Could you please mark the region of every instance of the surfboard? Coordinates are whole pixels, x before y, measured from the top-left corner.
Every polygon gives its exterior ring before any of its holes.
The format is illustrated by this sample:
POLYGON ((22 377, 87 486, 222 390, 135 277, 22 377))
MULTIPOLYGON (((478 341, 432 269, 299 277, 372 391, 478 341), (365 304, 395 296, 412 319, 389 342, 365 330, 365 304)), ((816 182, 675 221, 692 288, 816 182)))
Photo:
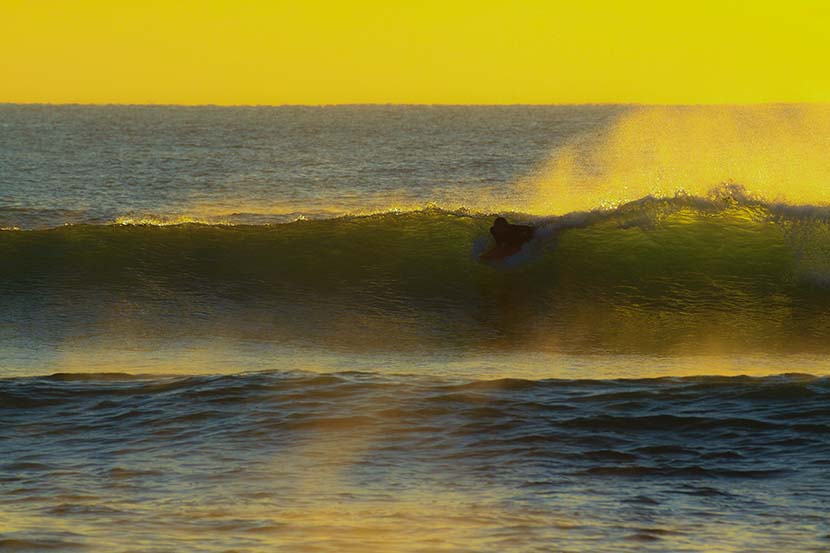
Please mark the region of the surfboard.
POLYGON ((517 253, 522 250, 522 245, 507 245, 503 246, 499 245, 495 245, 480 255, 479 259, 483 261, 494 261, 504 259, 517 253))

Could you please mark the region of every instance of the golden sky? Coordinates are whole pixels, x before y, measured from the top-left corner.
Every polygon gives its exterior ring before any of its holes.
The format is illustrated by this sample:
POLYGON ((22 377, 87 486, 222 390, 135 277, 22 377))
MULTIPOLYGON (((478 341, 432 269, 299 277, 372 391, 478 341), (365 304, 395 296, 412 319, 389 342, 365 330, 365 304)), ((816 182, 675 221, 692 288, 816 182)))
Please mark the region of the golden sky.
POLYGON ((0 0, 0 102, 235 104, 426 103, 592 103, 597 102, 696 103, 830 102, 830 4, 825 0, 687 1, 513 0, 337 1, 193 0, 0 0))

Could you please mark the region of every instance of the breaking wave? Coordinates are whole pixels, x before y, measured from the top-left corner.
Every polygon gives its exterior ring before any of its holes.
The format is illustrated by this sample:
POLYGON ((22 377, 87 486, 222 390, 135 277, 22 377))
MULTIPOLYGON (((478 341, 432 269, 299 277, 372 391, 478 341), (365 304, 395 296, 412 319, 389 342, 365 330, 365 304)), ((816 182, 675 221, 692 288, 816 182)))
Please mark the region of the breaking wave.
POLYGON ((703 197, 679 195, 669 198, 646 197, 617 208, 549 217, 507 214, 512 220, 536 225, 536 238, 517 255, 501 263, 483 264, 477 257, 488 245, 492 215, 434 208, 268 225, 152 224, 77 225, 41 230, 0 232, 0 286, 6 299, 25 296, 77 298, 76 306, 106 295, 145 306, 167 305, 168 313, 182 297, 211 306, 223 301, 229 312, 268 308, 276 318, 290 318, 280 328, 303 328, 292 336, 323 336, 332 320, 344 327, 378 328, 388 323, 437 340, 500 339, 536 345, 564 332, 557 342, 648 343, 655 347, 696 341, 715 331, 719 342, 790 345, 794 335, 800 347, 819 347, 830 334, 830 286, 830 207, 769 203, 752 197, 736 186, 724 186, 703 197))

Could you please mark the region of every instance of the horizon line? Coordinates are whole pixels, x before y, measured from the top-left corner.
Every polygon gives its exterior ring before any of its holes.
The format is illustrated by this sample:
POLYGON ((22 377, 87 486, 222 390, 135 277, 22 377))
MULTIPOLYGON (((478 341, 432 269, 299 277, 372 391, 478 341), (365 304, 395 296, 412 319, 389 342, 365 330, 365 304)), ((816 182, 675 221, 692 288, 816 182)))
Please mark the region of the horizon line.
POLYGON ((412 102, 354 102, 332 103, 276 103, 272 104, 262 103, 186 103, 90 102, 12 102, 0 101, 0 106, 105 107, 186 107, 259 108, 270 107, 274 108, 289 107, 326 108, 335 107, 594 107, 610 107, 615 106, 638 107, 721 107, 811 105, 817 106, 830 105, 830 101, 813 102, 803 101, 731 102, 696 102, 682 103, 654 102, 560 102, 542 103, 524 102, 508 103, 448 103, 412 102))

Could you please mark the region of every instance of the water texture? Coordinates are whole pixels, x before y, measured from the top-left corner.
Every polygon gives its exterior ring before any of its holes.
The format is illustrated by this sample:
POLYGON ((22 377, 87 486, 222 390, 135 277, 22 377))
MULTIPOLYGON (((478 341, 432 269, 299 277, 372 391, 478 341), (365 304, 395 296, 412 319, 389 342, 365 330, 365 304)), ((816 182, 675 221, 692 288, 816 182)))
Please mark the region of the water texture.
POLYGON ((0 437, 5 447, 0 484, 4 525, 16 529, 1 538, 6 546, 111 551, 186 550, 200 551, 271 550, 274 545, 307 550, 580 550, 604 551, 725 550, 822 550, 828 546, 830 381, 797 373, 772 377, 703 377, 619 380, 465 380, 349 373, 261 372, 222 376, 149 377, 109 374, 13 378, 0 380, 0 437))
POLYGON ((687 107, 580 106, 446 107, 414 106, 267 107, 0 106, 0 551, 824 551, 830 548, 830 382, 830 188, 827 152, 830 110, 820 106, 687 107), (509 260, 485 263, 478 258, 491 244, 488 230, 497 214, 536 227, 534 239, 509 260))

